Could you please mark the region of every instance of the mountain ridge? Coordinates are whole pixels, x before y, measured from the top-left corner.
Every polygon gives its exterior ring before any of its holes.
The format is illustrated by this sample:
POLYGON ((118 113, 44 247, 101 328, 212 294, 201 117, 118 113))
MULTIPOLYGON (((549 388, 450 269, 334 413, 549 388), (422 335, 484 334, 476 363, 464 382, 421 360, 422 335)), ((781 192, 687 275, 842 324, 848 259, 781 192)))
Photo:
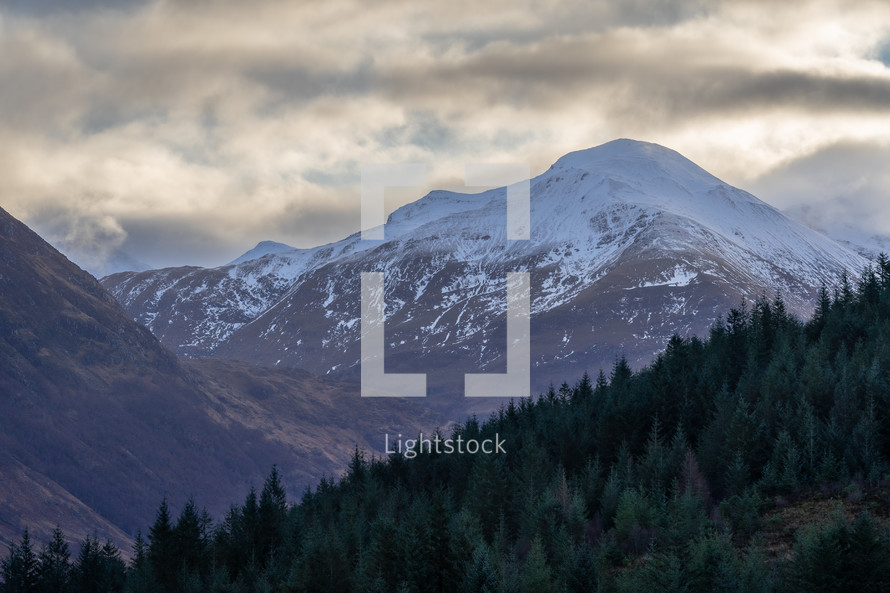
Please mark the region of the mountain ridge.
POLYGON ((298 249, 286 244, 269 240, 260 241, 255 247, 225 265, 236 265, 241 263, 273 254, 294 251, 298 249))
MULTIPOLYGON (((531 181, 531 241, 506 241, 504 187, 474 194, 434 191, 390 214, 382 242, 361 241, 359 234, 313 249, 279 253, 236 266, 176 273, 175 282, 161 283, 160 272, 117 275, 102 280, 132 316, 146 323, 171 348, 183 356, 222 356, 264 365, 293 366, 352 379, 358 378, 358 280, 362 271, 386 272, 387 365, 400 372, 503 372, 503 324, 506 271, 531 272, 534 386, 539 389, 572 372, 572 364, 594 371, 625 355, 636 367, 649 361, 673 333, 702 335, 723 311, 764 294, 782 293, 791 311, 802 317, 810 313, 819 287, 836 283, 844 271, 855 274, 865 266, 865 259, 796 222, 748 193, 728 185, 669 148, 631 140, 620 140, 566 155, 531 181), (238 306, 234 295, 242 295, 250 306, 238 306)), ((441 391, 458 391, 454 383, 441 391)))

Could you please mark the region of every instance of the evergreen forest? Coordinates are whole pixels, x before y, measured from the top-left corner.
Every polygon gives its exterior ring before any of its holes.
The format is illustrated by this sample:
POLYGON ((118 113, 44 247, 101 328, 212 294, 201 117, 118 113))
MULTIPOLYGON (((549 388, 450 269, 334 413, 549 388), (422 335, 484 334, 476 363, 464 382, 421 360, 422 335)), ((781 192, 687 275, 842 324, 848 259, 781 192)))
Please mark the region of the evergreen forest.
POLYGON ((857 280, 840 279, 836 288, 822 289, 813 317, 804 323, 788 314, 780 297, 761 299, 728 312, 705 339, 673 337, 651 365, 635 373, 623 359, 608 372, 557 386, 535 398, 512 402, 487 419, 470 418, 457 426, 450 438, 504 440, 506 454, 441 454, 423 451, 416 457, 371 458, 357 449, 346 472, 290 499, 274 467, 260 491, 251 490, 222 517, 209 517, 198 500, 161 501, 155 522, 138 535, 126 562, 114 544, 87 537, 75 555, 59 530, 48 543, 33 542, 26 531, 1 562, 0 592, 257 592, 553 593, 662 591, 707 592, 890 591, 890 260, 883 256, 857 280))

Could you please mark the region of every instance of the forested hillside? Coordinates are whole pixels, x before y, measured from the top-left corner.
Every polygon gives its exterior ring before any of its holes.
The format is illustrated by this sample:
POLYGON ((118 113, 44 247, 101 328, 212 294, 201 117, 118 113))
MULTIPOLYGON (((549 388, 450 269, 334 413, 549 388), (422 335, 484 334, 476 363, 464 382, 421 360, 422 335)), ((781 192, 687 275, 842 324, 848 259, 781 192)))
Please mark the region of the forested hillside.
POLYGON ((711 330, 708 340, 673 338, 652 365, 636 374, 620 359, 609 374, 554 388, 533 401, 512 403, 486 421, 466 420, 452 436, 503 439, 506 455, 421 454, 415 458, 366 459, 358 450, 348 471, 339 481, 327 480, 289 506, 275 470, 259 493, 253 491, 216 523, 199 511, 201 501, 170 500, 183 508, 176 519, 165 501, 126 570, 114 550, 91 541, 75 562, 53 562, 52 544, 38 555, 35 544, 24 538, 3 563, 4 591, 69 590, 45 588, 48 579, 66 578, 76 591, 346 591, 471 592, 630 591, 890 591, 890 539, 885 522, 890 506, 887 460, 890 454, 890 261, 883 257, 854 284, 843 278, 836 289, 824 290, 814 317, 804 324, 787 315, 780 297, 733 310, 711 330), (792 508, 804 512, 817 503, 829 513, 810 513, 785 547, 773 540, 792 508))

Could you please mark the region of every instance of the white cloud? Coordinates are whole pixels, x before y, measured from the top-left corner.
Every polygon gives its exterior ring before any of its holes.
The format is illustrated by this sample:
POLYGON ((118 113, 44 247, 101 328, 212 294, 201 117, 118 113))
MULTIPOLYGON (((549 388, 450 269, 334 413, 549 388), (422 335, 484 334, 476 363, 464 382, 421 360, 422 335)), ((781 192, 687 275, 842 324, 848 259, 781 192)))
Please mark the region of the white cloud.
MULTIPOLYGON (((434 183, 456 184, 467 161, 528 160, 536 173, 564 153, 624 136, 668 144, 730 182, 763 189, 763 198, 787 202, 832 200, 826 184, 821 194, 781 192, 758 178, 842 142, 874 145, 890 134, 890 69, 880 59, 890 37, 890 8, 883 2, 802 2, 790 8, 762 2, 667 1, 655 12, 642 3, 557 1, 543 9, 531 0, 418 5, 408 1, 261 2, 157 0, 108 11, 92 5, 75 11, 45 0, 25 12, 0 9, 0 204, 27 221, 39 221, 64 210, 100 226, 113 219, 125 234, 120 246, 155 264, 222 263, 262 238, 304 246, 338 238, 358 229, 358 163, 425 160, 434 183)), ((878 162, 859 170, 876 193, 890 184, 878 162)), ((848 199, 850 210, 871 208, 872 202, 861 194, 848 199)))
POLYGON ((769 172, 756 181, 753 189, 763 195, 771 196, 777 207, 786 209, 815 228, 830 230, 853 228, 868 234, 890 235, 890 170, 886 167, 890 159, 890 142, 874 143, 842 141, 800 157, 769 172))

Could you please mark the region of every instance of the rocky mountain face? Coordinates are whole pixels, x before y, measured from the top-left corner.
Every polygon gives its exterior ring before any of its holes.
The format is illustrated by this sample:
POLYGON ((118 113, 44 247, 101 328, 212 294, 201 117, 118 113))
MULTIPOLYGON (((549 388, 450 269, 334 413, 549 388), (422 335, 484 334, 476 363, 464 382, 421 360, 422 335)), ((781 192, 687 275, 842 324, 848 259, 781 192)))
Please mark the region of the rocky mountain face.
MULTIPOLYGON (((756 197, 722 182, 676 152, 654 144, 621 140, 567 155, 531 181, 531 235, 528 241, 507 240, 505 188, 469 195, 438 190, 394 212, 384 227, 384 241, 362 241, 359 234, 313 249, 276 251, 215 269, 181 268, 111 275, 102 281, 131 317, 146 325, 167 346, 184 357, 223 357, 269 366, 302 368, 321 375, 352 379, 359 376, 361 272, 385 273, 386 371, 428 373, 430 398, 426 405, 462 411, 463 373, 505 372, 506 332, 506 273, 517 271, 531 273, 531 360, 533 391, 611 365, 622 354, 635 366, 647 363, 672 335, 702 334, 730 308, 762 296, 781 295, 791 313, 809 314, 820 285, 834 286, 844 271, 857 275, 867 261, 859 255, 792 220, 756 197)), ((474 402, 477 410, 497 402, 474 402)))
POLYGON ((201 493, 198 502, 219 517, 252 485, 260 489, 273 464, 278 465, 294 500, 309 485, 346 467, 355 447, 382 454, 384 432, 428 429, 439 423, 425 409, 360 397, 357 385, 319 378, 295 369, 259 369, 244 363, 220 361, 180 361, 144 327, 134 322, 94 278, 74 265, 28 228, 0 208, 0 543, 16 542, 27 525, 36 539, 45 541, 56 524, 75 540, 95 531, 123 546, 151 521, 164 495, 176 509, 190 493, 201 493))

